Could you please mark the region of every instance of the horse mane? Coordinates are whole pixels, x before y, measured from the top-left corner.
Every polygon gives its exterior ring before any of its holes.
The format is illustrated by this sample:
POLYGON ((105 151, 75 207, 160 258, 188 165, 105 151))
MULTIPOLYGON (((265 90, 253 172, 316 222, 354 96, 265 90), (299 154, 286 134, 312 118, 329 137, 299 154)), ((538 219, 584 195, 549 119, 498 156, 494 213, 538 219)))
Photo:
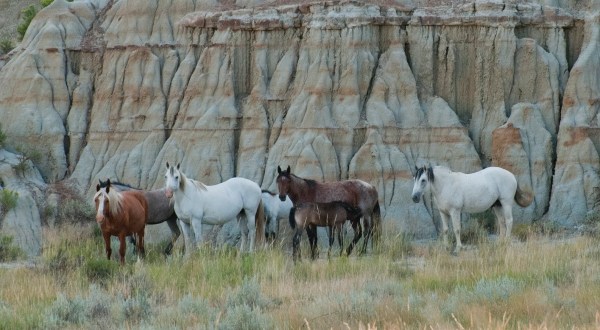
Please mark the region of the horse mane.
POLYGON ((275 196, 276 194, 268 190, 263 189, 262 191, 261 189, 261 193, 267 193, 271 195, 271 196, 275 196))
MULTIPOLYGON (((189 179, 195 187, 201 190, 207 191, 207 189, 206 185, 199 181, 191 179, 189 179)), ((180 185, 179 189, 183 192, 185 188, 185 184, 188 179, 185 175, 185 174, 180 171, 180 173, 179 171, 181 179, 180 181, 180 185)))
POLYGON ((109 189, 108 193, 104 190, 97 191, 93 198, 97 197, 101 194, 106 194, 108 197, 110 206, 109 211, 111 215, 118 214, 121 212, 122 208, 122 203, 123 199, 122 194, 115 189, 109 189))
POLYGON ((294 174, 291 174, 293 177, 304 181, 310 188, 312 188, 316 187, 318 183, 317 182, 316 180, 308 179, 303 178, 298 176, 294 174))
MULTIPOLYGON (((415 175, 415 179, 419 178, 423 173, 426 173, 427 175, 428 181, 431 183, 433 183, 435 178, 432 166, 424 166, 420 168, 417 168, 415 175)), ((445 169, 450 170, 446 168, 441 166, 437 166, 445 169)))

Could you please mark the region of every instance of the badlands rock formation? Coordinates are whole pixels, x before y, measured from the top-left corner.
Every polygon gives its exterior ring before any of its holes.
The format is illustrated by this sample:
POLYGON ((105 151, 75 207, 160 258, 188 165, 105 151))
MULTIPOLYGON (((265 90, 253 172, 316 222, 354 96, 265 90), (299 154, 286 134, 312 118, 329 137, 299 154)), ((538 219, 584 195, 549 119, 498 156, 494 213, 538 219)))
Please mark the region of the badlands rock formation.
MULTIPOLYGON (((513 171, 521 185, 535 191, 535 202, 527 208, 515 208, 516 222, 551 221, 571 228, 600 206, 600 123, 599 110, 600 42, 600 4, 594 1, 555 0, 395 1, 218 1, 198 3, 188 1, 86 0, 71 2, 57 0, 37 15, 23 41, 0 70, 0 121, 8 137, 8 148, 40 151, 43 159, 36 163, 46 183, 68 180, 89 197, 96 179, 110 177, 147 189, 162 187, 165 161, 180 162, 186 175, 211 185, 237 175, 254 180, 266 189, 275 190, 276 167, 289 165, 298 176, 327 181, 358 177, 377 186, 385 221, 397 229, 423 238, 435 235, 436 210, 430 201, 414 205, 410 198, 414 167, 429 163, 446 165, 457 171, 470 172, 495 164, 513 171)), ((24 227, 35 220, 22 218, 24 227)))

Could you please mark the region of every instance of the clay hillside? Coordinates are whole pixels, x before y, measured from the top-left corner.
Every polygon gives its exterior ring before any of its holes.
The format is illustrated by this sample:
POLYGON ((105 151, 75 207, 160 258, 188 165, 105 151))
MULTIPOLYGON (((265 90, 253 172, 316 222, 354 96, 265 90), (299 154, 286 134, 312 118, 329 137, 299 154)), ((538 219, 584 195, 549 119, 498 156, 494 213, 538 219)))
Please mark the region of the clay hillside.
POLYGON ((226 1, 56 0, 36 15, 21 43, 0 62, 0 122, 7 137, 0 152, 0 182, 4 188, 19 192, 18 208, 1 214, 2 229, 32 254, 39 253, 42 223, 48 206, 61 204, 55 185, 71 186, 89 203, 98 179, 112 178, 146 190, 164 187, 165 162, 179 163, 187 176, 211 185, 238 175, 276 192, 277 166, 290 166, 293 174, 323 182, 357 177, 377 187, 384 221, 397 230, 421 237, 434 237, 437 212, 430 198, 416 205, 411 198, 415 166, 437 163, 465 173, 499 165, 514 173, 521 187, 534 191, 534 202, 526 208, 514 207, 515 224, 546 221, 574 229, 600 207, 600 81, 600 2, 594 0, 358 1, 226 1), (32 160, 32 165, 18 172, 20 162, 32 160))

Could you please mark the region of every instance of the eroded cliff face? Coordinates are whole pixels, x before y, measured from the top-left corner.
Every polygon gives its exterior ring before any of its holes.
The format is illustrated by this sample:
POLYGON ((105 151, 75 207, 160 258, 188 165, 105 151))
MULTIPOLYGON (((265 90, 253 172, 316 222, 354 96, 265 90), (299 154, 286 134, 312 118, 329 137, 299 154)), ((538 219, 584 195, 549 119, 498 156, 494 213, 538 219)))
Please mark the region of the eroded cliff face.
POLYGON ((413 168, 427 163, 446 165, 457 171, 472 172, 492 164, 512 170, 521 186, 533 189, 536 198, 529 208, 515 208, 516 223, 543 219, 570 226, 581 222, 598 204, 600 134, 597 97, 600 93, 599 20, 595 2, 544 1, 527 3, 512 1, 319 1, 308 4, 257 2, 226 6, 218 2, 202 5, 187 1, 98 0, 69 3, 57 0, 36 17, 23 42, 0 71, 0 121, 9 137, 8 146, 42 151, 42 159, 37 164, 47 182, 70 180, 88 194, 96 179, 110 177, 147 189, 162 187, 165 162, 180 163, 187 176, 212 185, 236 175, 252 179, 264 188, 275 190, 276 167, 289 165, 298 176, 327 181, 358 177, 377 186, 385 220, 399 229, 421 237, 435 234, 432 203, 413 204, 411 198, 413 168))

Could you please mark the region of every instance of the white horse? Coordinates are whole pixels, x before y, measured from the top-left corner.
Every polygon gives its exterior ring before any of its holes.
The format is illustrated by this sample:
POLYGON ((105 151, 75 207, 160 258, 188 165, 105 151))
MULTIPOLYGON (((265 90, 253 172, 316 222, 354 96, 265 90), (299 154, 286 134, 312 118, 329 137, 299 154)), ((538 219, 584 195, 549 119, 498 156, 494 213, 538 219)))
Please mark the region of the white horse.
POLYGON ((209 186, 197 181, 187 178, 180 170, 180 165, 173 167, 166 163, 167 170, 165 176, 165 193, 168 198, 174 198, 174 208, 184 235, 186 255, 195 245, 200 243, 202 239, 202 224, 222 225, 238 217, 241 234, 240 251, 244 251, 248 235, 250 233, 249 251, 252 252, 257 242, 261 241, 264 233, 264 211, 261 199, 261 188, 254 182, 245 178, 235 177, 217 185, 209 186))
POLYGON ((266 230, 265 234, 267 239, 274 240, 276 236, 279 231, 279 219, 285 218, 285 219, 289 218, 290 210, 293 206, 292 202, 288 196, 286 196, 285 201, 281 201, 277 194, 271 192, 267 190, 262 190, 262 202, 264 206, 266 217, 266 230))
POLYGON ((528 206, 534 200, 531 192, 521 190, 514 175, 505 169, 497 167, 491 167, 469 174, 458 172, 453 172, 448 168, 440 166, 430 167, 425 166, 416 169, 412 194, 412 198, 415 203, 419 202, 424 191, 429 187, 433 195, 433 199, 439 210, 442 222, 442 231, 444 245, 448 245, 447 233, 448 229, 448 219, 451 218, 456 241, 455 254, 460 250, 462 246, 460 238, 461 212, 473 213, 482 212, 491 207, 497 219, 497 227, 502 238, 510 238, 513 221, 512 211, 513 201, 522 207, 528 206))

